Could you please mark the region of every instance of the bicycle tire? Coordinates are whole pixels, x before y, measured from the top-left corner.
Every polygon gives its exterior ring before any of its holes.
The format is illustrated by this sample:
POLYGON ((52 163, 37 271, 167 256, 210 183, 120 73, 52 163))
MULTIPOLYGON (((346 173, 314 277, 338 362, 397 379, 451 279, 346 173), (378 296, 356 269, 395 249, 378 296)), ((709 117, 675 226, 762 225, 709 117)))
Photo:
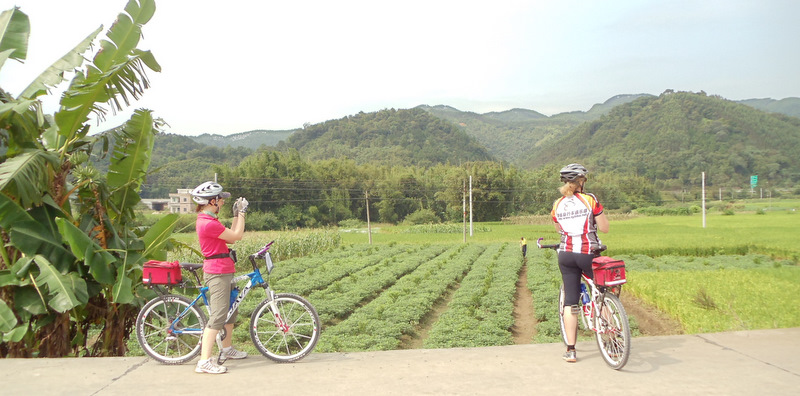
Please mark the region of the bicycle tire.
POLYGON ((253 343, 264 356, 278 363, 285 363, 296 362, 308 355, 314 348, 319 340, 321 327, 318 314, 315 309, 308 301, 297 295, 283 293, 275 295, 275 301, 281 321, 279 322, 272 310, 270 300, 264 300, 256 307, 251 317, 250 335, 253 343))
POLYGON ((631 346, 631 333, 626 311, 618 297, 612 293, 604 293, 600 316, 596 318, 597 323, 596 340, 602 356, 607 365, 616 370, 618 370, 625 366, 629 358, 631 346))
POLYGON ((177 295, 166 295, 151 300, 142 308, 137 316, 135 327, 137 339, 144 352, 149 356, 159 362, 172 365, 185 363, 198 355, 201 350, 202 331, 208 321, 204 314, 188 297, 177 295), (188 307, 188 312, 174 325, 174 329, 187 330, 191 332, 177 334, 169 332, 173 321, 188 307))

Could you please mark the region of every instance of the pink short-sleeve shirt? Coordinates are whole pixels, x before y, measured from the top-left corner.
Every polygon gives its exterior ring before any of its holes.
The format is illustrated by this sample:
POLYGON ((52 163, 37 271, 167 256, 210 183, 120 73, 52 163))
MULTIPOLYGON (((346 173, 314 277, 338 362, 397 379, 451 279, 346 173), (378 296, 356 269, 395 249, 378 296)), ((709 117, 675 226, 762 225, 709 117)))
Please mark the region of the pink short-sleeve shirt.
MULTIPOLYGON (((199 213, 196 222, 196 229, 202 254, 206 257, 212 256, 221 253, 228 253, 228 248, 227 243, 219 237, 226 228, 217 218, 205 213, 199 213)), ((205 273, 216 274, 226 274, 235 272, 235 264, 230 257, 214 259, 205 259, 203 268, 205 273)))

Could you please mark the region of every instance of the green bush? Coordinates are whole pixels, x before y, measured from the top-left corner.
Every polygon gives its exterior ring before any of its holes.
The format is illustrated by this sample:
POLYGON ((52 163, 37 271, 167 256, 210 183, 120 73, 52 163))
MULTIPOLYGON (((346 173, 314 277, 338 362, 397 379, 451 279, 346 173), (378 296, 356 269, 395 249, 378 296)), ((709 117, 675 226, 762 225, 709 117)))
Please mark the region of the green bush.
POLYGON ((441 220, 432 210, 428 209, 420 209, 408 215, 404 220, 404 225, 432 224, 435 223, 439 223, 441 220))
POLYGON ((364 222, 358 219, 347 219, 349 220, 344 220, 339 222, 338 225, 340 228, 345 228, 349 229, 356 228, 362 228, 366 225, 365 224, 364 222))

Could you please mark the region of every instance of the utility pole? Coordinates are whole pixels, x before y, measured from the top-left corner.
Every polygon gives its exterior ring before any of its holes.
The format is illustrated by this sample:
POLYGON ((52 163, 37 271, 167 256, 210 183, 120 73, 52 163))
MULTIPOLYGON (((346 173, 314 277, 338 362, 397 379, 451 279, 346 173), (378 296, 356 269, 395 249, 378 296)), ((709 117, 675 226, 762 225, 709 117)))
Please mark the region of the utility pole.
POLYGON ((371 227, 369 209, 369 201, 368 192, 369 191, 365 190, 366 210, 366 218, 367 220, 368 232, 369 243, 371 246, 372 242, 371 227))
POLYGON ((706 228, 706 215, 705 194, 705 172, 702 172, 702 192, 701 196, 702 202, 702 224, 703 228, 706 228))
POLYGON ((466 181, 462 181, 462 202, 463 222, 463 242, 466 243, 466 181))
POLYGON ((469 234, 471 238, 473 235, 473 208, 472 187, 472 177, 470 174, 469 179, 469 197, 470 205, 469 203, 470 217, 470 230, 469 234))

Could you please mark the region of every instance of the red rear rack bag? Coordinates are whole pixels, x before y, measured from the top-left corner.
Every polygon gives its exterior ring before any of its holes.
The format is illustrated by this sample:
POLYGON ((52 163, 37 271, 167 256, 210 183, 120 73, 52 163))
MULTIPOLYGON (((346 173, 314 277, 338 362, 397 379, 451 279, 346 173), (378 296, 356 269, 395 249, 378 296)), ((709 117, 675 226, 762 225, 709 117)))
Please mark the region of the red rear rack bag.
POLYGON ((626 278, 625 265, 624 261, 604 256, 593 258, 593 262, 592 264, 595 284, 599 286, 613 286, 626 283, 626 278))
POLYGON ((180 265, 178 261, 168 262, 164 261, 150 260, 144 264, 143 271, 143 277, 142 282, 146 285, 174 285, 182 282, 182 275, 180 265))

